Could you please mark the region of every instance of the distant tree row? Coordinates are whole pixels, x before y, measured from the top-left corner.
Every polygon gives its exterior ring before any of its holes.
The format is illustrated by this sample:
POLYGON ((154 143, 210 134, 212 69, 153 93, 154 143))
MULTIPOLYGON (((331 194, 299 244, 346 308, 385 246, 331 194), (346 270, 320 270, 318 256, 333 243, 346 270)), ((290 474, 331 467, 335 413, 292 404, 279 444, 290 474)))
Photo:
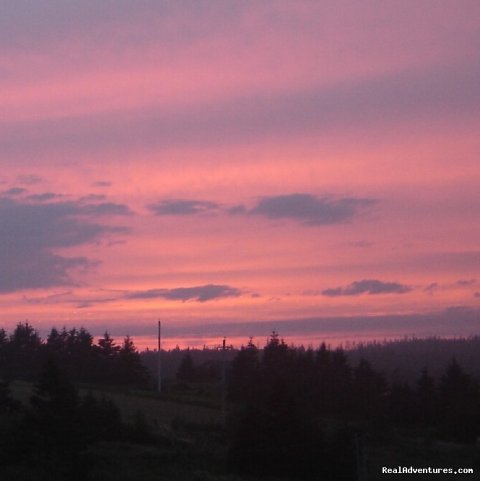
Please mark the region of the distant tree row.
POLYGON ((480 391, 478 382, 464 371, 453 359, 438 383, 423 369, 414 385, 398 382, 388 383, 384 375, 376 371, 363 359, 353 368, 342 349, 330 350, 323 343, 318 350, 290 347, 274 332, 262 352, 251 341, 239 351, 232 363, 228 378, 228 395, 231 405, 229 423, 231 437, 230 460, 233 467, 240 471, 306 479, 354 479, 361 463, 362 446, 366 439, 379 441, 387 439, 397 427, 418 430, 425 436, 462 442, 473 442, 480 433, 480 391))
POLYGON ((402 381, 408 381, 413 384, 419 375, 419 367, 427 366, 429 374, 438 381, 444 373, 447 366, 454 357, 465 371, 469 374, 480 378, 480 336, 472 336, 465 338, 445 339, 433 337, 429 338, 409 338, 379 342, 378 341, 356 344, 345 351, 351 364, 356 365, 362 359, 369 361, 374 368, 386 374, 389 378, 394 377, 402 381))
POLYGON ((139 386, 146 386, 149 382, 149 376, 146 369, 143 365, 139 354, 131 338, 127 335, 120 346, 116 345, 115 341, 107 332, 95 343, 92 335, 84 328, 68 330, 64 327, 61 331, 53 327, 43 342, 38 333, 29 323, 18 323, 13 332, 9 336, 4 330, 0 328, 0 376, 7 380, 14 379, 34 380, 38 378, 41 366, 45 364, 47 359, 53 359, 59 363, 71 379, 76 382, 115 384, 139 386))

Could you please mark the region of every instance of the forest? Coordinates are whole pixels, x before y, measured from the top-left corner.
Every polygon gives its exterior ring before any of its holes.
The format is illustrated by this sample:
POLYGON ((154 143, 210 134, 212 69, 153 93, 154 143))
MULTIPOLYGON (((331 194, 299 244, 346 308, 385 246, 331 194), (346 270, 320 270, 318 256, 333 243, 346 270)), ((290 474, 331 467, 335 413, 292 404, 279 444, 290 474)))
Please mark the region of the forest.
POLYGON ((239 349, 177 349, 161 352, 164 378, 162 393, 157 393, 157 351, 139 352, 128 335, 118 344, 107 332, 95 342, 88 329, 52 329, 44 340, 29 323, 19 323, 11 334, 0 328, 0 478, 22 480, 168 479, 243 480, 382 480, 381 466, 409 465, 480 469, 478 442, 480 427, 479 338, 457 340, 415 339, 355 346, 347 350, 321 344, 317 349, 289 345, 274 331, 265 346, 259 347, 251 340, 239 349))

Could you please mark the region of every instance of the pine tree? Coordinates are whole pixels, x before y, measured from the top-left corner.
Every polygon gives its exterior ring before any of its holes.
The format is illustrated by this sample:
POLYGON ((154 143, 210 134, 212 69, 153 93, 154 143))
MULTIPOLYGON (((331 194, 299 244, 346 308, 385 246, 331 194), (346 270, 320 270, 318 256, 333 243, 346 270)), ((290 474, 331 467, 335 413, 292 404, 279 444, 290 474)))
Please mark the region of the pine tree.
POLYGON ((177 379, 183 381, 192 382, 195 378, 195 368, 192 357, 188 349, 182 360, 179 366, 177 373, 177 379))

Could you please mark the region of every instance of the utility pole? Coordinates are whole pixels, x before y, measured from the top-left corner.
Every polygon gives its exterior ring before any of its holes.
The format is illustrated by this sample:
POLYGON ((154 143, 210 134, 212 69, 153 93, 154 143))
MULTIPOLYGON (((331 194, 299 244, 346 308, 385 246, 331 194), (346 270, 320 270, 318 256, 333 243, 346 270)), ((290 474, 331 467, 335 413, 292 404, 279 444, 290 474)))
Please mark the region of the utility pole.
POLYGON ((161 393, 162 389, 161 365, 161 322, 159 319, 158 324, 158 341, 157 362, 158 382, 158 392, 161 393))

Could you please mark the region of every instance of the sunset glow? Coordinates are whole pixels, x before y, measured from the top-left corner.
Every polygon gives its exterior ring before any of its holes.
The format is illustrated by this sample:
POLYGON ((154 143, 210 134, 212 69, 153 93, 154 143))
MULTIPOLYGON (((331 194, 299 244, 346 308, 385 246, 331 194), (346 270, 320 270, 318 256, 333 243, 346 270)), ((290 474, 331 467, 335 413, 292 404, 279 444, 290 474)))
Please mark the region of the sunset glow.
POLYGON ((44 0, 7 2, 0 17, 0 265, 0 327, 10 330, 25 318, 44 334, 51 326, 85 326, 96 335, 108 330, 115 336, 131 335, 140 347, 155 347, 156 320, 164 320, 167 345, 213 345, 225 335, 239 344, 252 336, 261 344, 273 328, 291 342, 311 344, 409 336, 466 336, 480 332, 480 56, 480 2, 465 0, 455 2, 295 1, 288 2, 176 1, 65 2, 44 0))

